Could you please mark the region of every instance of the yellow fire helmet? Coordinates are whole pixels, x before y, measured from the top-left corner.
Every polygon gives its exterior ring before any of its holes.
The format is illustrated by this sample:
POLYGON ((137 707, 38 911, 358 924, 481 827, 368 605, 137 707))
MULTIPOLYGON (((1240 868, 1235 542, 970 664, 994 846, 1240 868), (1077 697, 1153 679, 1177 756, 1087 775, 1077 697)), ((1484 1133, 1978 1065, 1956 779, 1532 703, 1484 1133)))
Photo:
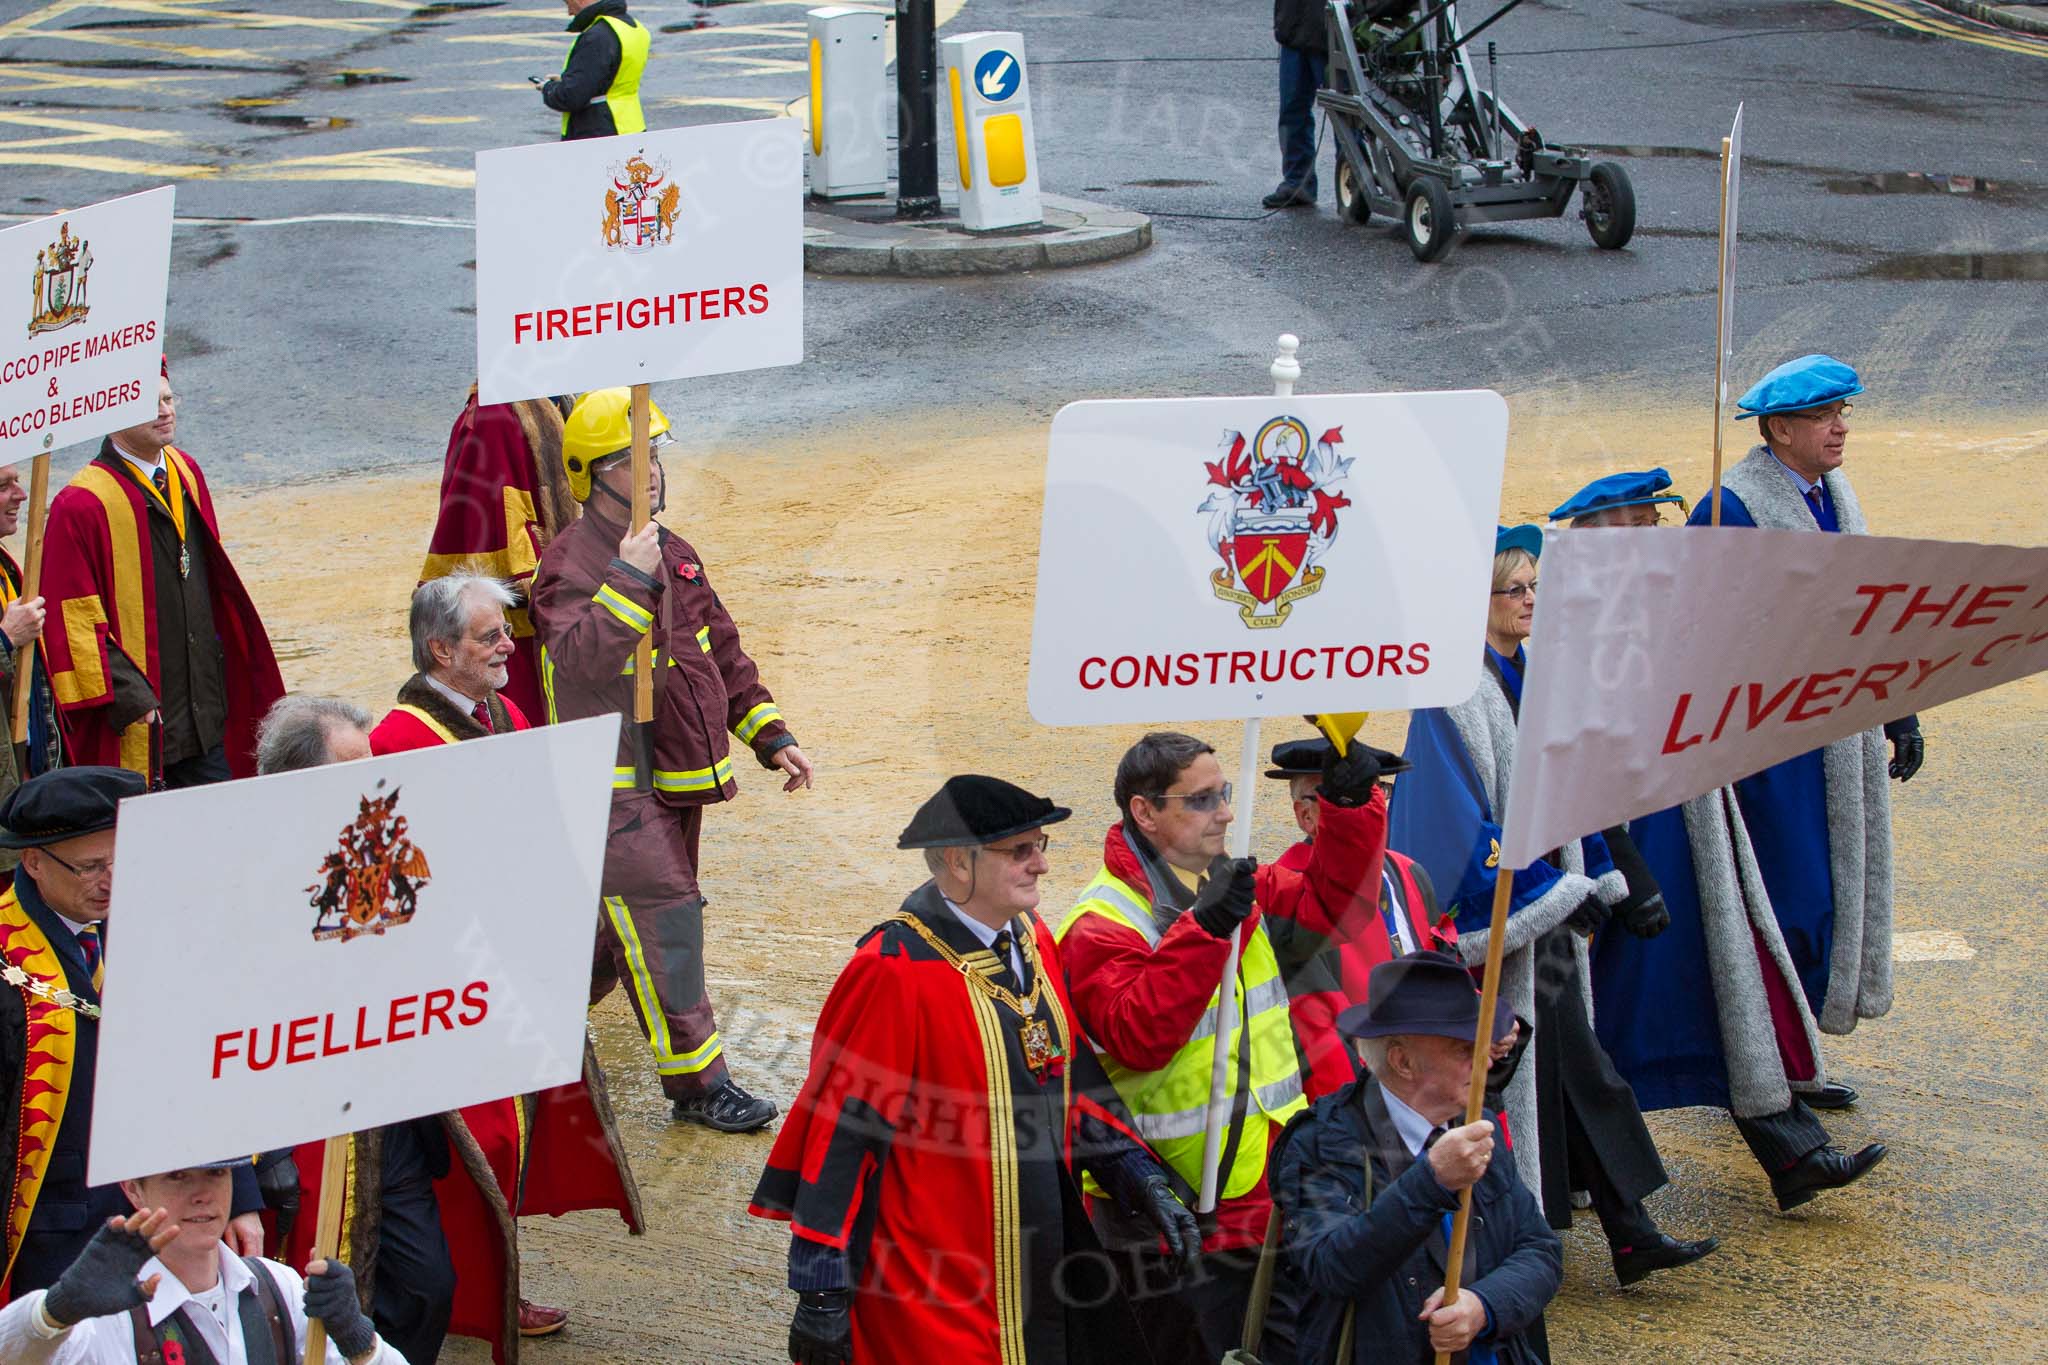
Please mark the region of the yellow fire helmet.
MULTIPOLYGON (((564 427, 562 457, 571 492, 579 503, 589 499, 592 469, 599 461, 631 448, 631 391, 627 386, 590 391, 578 397, 564 427)), ((661 410, 649 400, 649 444, 668 434, 671 426, 661 410)))

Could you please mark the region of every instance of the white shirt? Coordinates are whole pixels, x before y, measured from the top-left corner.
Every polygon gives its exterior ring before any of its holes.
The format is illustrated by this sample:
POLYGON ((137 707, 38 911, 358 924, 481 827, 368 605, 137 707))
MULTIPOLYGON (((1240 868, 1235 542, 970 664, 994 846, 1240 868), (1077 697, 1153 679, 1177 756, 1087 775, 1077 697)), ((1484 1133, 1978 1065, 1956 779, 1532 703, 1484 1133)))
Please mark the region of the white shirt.
MULTIPOLYGON (((948 908, 958 920, 970 930, 984 947, 992 949, 996 938, 1000 930, 990 927, 969 915, 958 905, 941 896, 948 908)), ((1010 952, 1010 965, 1015 978, 1020 984, 1024 980, 1022 960, 1016 942, 1016 930, 1011 925, 1012 929, 1012 946, 1010 952)))
POLYGON ((430 674, 421 675, 429 685, 465 715, 473 717, 476 707, 482 703, 461 693, 430 674))
POLYGON ((1381 1093, 1399 1135, 1413 1157, 1420 1158, 1430 1134, 1437 1126, 1405 1103, 1382 1084, 1381 1093))
POLYGON ((146 479, 153 479, 155 472, 165 467, 161 451, 154 460, 146 461, 129 452, 116 443, 113 448, 146 479))
MULTIPOLYGON (((127 1313, 89 1319, 50 1337, 34 1319, 45 1293, 36 1291, 13 1300, 0 1314, 0 1360, 10 1365, 137 1365, 133 1329, 127 1313)), ((140 1273, 141 1280, 159 1272, 164 1276, 147 1308, 152 1326, 158 1325, 188 1303, 193 1304, 189 1318, 221 1365, 248 1365, 236 1299, 254 1280, 245 1261, 220 1245, 221 1287, 227 1292, 227 1327, 157 1259, 149 1260, 140 1273)), ((306 1329, 303 1280, 296 1272, 275 1261, 264 1261, 288 1316, 295 1362, 303 1357, 306 1329)), ((379 1339, 368 1359, 374 1365, 408 1365, 401 1353, 379 1339)), ((327 1365, 348 1365, 330 1339, 326 1352, 327 1365)))

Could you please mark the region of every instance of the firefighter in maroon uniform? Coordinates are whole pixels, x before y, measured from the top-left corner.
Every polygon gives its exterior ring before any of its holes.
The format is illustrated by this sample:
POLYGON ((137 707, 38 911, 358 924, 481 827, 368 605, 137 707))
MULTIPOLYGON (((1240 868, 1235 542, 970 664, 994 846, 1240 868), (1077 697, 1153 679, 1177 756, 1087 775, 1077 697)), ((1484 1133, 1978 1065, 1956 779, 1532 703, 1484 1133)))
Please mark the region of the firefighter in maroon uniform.
MULTIPOLYGON (((676 1118, 727 1132, 753 1132, 776 1117, 776 1105, 747 1092, 729 1077, 705 984, 702 896, 696 874, 703 807, 738 795, 727 733, 751 748, 761 766, 786 774, 786 792, 810 786, 813 767, 790 733, 693 547, 654 521, 631 533, 630 394, 622 387, 584 394, 565 425, 562 450, 570 488, 585 514, 561 530, 541 558, 531 593, 543 689, 551 722, 611 713, 624 717, 616 765, 592 992, 593 1004, 624 978, 676 1118), (635 656, 643 637, 651 641, 655 686, 652 722, 632 723, 635 656)), ((650 474, 650 507, 660 512, 664 480, 657 460, 650 474)), ((669 424, 657 407, 649 414, 652 435, 666 436, 669 424)))

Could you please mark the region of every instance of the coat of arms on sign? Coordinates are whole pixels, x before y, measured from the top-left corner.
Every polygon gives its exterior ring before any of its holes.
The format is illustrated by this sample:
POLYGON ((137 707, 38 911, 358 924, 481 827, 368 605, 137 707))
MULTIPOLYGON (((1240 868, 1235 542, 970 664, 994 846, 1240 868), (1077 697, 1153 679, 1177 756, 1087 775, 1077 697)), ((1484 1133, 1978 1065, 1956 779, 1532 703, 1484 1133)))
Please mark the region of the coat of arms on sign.
POLYGON ((85 320, 89 312, 87 280, 93 259, 89 241, 71 236, 66 222, 61 224, 58 238, 46 248, 37 251, 32 272, 32 308, 28 328, 28 336, 62 328, 85 320))
POLYGON ((410 840, 406 817, 395 813, 400 790, 394 787, 388 795, 361 797, 357 818, 339 832, 337 849, 329 853, 319 868, 320 880, 306 888, 317 914, 312 936, 317 940, 339 939, 344 942, 364 934, 382 934, 391 926, 409 922, 416 912, 419 892, 427 886, 431 873, 424 853, 410 840))
POLYGON ((668 162, 651 163, 637 152, 622 164, 610 167, 611 186, 604 191, 603 245, 634 253, 673 241, 680 200, 679 186, 669 178, 668 162))
POLYGON ((1212 490, 1196 511, 1209 514, 1209 547, 1223 562, 1208 578, 1215 597, 1238 605, 1241 620, 1249 628, 1276 628, 1288 618, 1294 603, 1320 590, 1327 570, 1317 564, 1335 539, 1339 510, 1352 504, 1339 489, 1354 461, 1340 456, 1342 429, 1334 426, 1312 441, 1304 422, 1284 414, 1268 420, 1249 441, 1241 431, 1225 430, 1219 444, 1220 460, 1204 462, 1212 490))

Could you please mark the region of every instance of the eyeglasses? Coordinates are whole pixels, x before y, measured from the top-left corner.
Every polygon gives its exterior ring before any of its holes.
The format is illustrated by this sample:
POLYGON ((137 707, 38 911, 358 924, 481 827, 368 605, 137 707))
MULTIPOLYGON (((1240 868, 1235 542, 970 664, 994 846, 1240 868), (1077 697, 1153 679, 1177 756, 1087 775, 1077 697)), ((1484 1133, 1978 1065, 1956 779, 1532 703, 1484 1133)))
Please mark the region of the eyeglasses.
POLYGON ((1035 838, 1011 846, 983 846, 979 852, 1008 858, 1013 864, 1022 865, 1028 863, 1034 855, 1043 854, 1049 846, 1049 836, 1042 833, 1035 838))
POLYGON ((1231 800, 1234 788, 1232 783, 1226 782, 1220 787, 1192 793, 1158 793, 1145 798, 1155 804, 1170 800, 1184 800, 1187 804, 1187 809, 1199 813, 1213 812, 1219 805, 1227 803, 1231 800))
POLYGON ((112 858, 94 860, 76 864, 71 863, 47 848, 43 848, 39 851, 45 856, 64 868, 81 880, 93 880, 111 876, 113 868, 112 858))
POLYGON ((500 626, 485 634, 471 637, 473 642, 487 647, 494 647, 503 642, 512 640, 514 636, 509 626, 500 626))
POLYGON ((1803 421, 1821 424, 1831 423, 1838 418, 1845 421, 1850 418, 1853 408, 1852 404, 1846 401, 1835 405, 1785 414, 1803 421))
POLYGON ((1533 580, 1525 584, 1513 584, 1503 589, 1492 590, 1491 595, 1507 597, 1511 601, 1518 603, 1533 597, 1538 587, 1537 581, 1533 580))

